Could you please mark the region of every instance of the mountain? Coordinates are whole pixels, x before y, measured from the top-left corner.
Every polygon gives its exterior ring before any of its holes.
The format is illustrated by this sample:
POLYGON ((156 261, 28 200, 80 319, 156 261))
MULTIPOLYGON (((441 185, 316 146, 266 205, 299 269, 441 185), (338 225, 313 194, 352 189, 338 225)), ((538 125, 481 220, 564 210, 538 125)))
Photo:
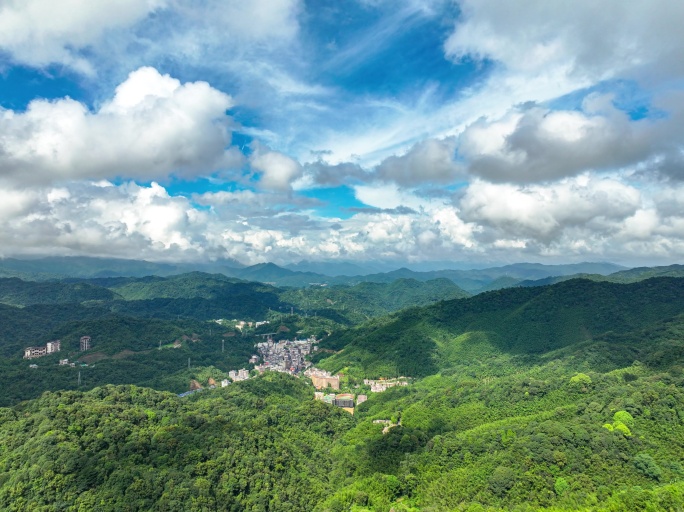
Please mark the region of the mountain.
POLYGON ((567 356, 529 368, 514 361, 468 359, 461 374, 433 377, 371 396, 350 415, 337 407, 312 399, 313 389, 309 383, 287 375, 271 373, 223 388, 203 391, 186 398, 135 386, 101 386, 86 392, 60 390, 0 411, 0 508, 10 511, 29 510, 183 510, 356 511, 489 510, 584 511, 679 510, 684 499, 683 462, 684 427, 681 422, 684 380, 673 366, 657 372, 637 363, 611 372, 579 373, 571 369, 572 359, 567 356))
POLYGON ((349 262, 321 262, 301 261, 295 264, 285 265, 284 268, 297 272, 306 272, 319 274, 331 277, 340 276, 354 276, 380 272, 382 271, 382 266, 366 263, 360 264, 349 262))
POLYGON ((523 280, 535 280, 558 276, 574 275, 581 272, 605 275, 624 269, 623 267, 609 263, 585 263, 561 265, 548 265, 528 263, 521 263, 510 265, 482 269, 462 270, 445 270, 422 272, 416 272, 407 268, 403 268, 384 273, 355 277, 358 281, 377 282, 388 282, 401 278, 409 278, 423 281, 441 278, 449 279, 464 290, 470 293, 479 293, 506 286, 512 286, 523 280))
POLYGON ((328 348, 343 351, 321 363, 326 369, 383 377, 402 375, 419 377, 434 374, 448 367, 461 356, 462 351, 476 345, 486 352, 537 355, 600 337, 604 339, 652 327, 684 312, 684 279, 670 278, 655 278, 628 285, 576 279, 545 287, 513 288, 484 293, 467 299, 446 301, 422 308, 414 308, 337 333, 324 342, 328 348))
POLYGON ((112 291, 86 283, 50 282, 38 282, 26 281, 16 278, 0 279, 0 303, 22 306, 34 304, 50 304, 91 301, 110 301, 120 297, 112 291))
POLYGON ((243 266, 236 261, 228 259, 210 263, 181 263, 173 264, 124 259, 73 256, 75 257, 50 257, 31 259, 22 259, 10 258, 0 259, 0 276, 27 278, 38 280, 70 277, 85 278, 108 277, 140 277, 152 275, 163 276, 195 271, 216 272, 230 272, 243 266))
POLYGON ((388 283, 397 279, 411 279, 426 281, 443 278, 449 279, 469 293, 478 293, 504 286, 516 284, 516 281, 544 279, 553 276, 563 276, 581 273, 590 273, 604 275, 621 271, 624 267, 608 263, 585 263, 565 265, 548 265, 524 263, 484 269, 458 270, 449 269, 420 272, 402 268, 386 272, 367 273, 373 266, 361 268, 352 264, 339 264, 336 268, 323 263, 317 264, 304 262, 284 268, 272 263, 263 263, 250 266, 244 266, 230 259, 207 263, 183 263, 171 264, 132 260, 83 257, 53 257, 21 260, 10 258, 0 260, 0 277, 16 277, 25 280, 43 280, 73 278, 81 279, 154 276, 163 277, 196 271, 206 273, 220 273, 226 276, 245 280, 271 284, 275 286, 305 288, 314 285, 353 285, 363 282, 375 282, 388 283))
POLYGON ((312 287, 305 289, 294 289, 286 291, 280 296, 282 300, 296 305, 301 311, 324 315, 334 311, 342 318, 347 319, 346 324, 358 323, 369 318, 383 315, 409 307, 425 305, 444 300, 466 297, 470 295, 448 279, 435 279, 426 282, 400 278, 387 283, 364 282, 351 286, 312 287))
POLYGON ((77 382, 75 370, 57 366, 57 360, 66 358, 90 364, 81 370, 83 386, 88 388, 106 384, 142 384, 178 391, 186 390, 189 377, 186 369, 189 358, 195 365, 215 367, 222 371, 243 367, 253 352, 257 334, 274 332, 270 323, 255 331, 249 328, 244 334, 229 323, 217 326, 216 319, 276 322, 285 329, 278 337, 289 338, 288 332, 295 332, 303 336, 324 336, 344 325, 349 325, 407 307, 467 295, 449 280, 426 281, 400 280, 388 284, 363 283, 354 287, 316 287, 309 289, 281 289, 257 282, 248 282, 218 274, 192 273, 170 276, 114 277, 33 282, 16 279, 0 279, 0 355, 0 385, 5 390, 0 405, 34 397, 44 391, 52 389, 73 389, 77 382), (30 361, 21 360, 24 347, 42 345, 57 338, 62 341, 62 352, 36 360, 39 370, 34 373, 29 370, 30 361), (85 335, 92 336, 94 348, 87 353, 79 353, 79 338, 85 335), (172 348, 175 340, 185 340, 179 348, 172 348))
POLYGON ((610 274, 609 279, 614 282, 635 282, 653 277, 684 277, 684 265, 676 265, 653 267, 640 267, 621 271, 610 274))

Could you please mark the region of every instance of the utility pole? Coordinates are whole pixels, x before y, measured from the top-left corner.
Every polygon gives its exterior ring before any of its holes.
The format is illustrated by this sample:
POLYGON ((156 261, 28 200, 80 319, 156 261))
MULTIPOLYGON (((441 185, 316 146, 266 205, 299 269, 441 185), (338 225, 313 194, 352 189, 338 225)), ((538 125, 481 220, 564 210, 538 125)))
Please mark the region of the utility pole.
POLYGON ((79 369, 78 376, 78 387, 80 387, 81 383, 81 372, 79 369))
POLYGON ((224 352, 225 346, 225 339, 222 339, 222 353, 224 352))

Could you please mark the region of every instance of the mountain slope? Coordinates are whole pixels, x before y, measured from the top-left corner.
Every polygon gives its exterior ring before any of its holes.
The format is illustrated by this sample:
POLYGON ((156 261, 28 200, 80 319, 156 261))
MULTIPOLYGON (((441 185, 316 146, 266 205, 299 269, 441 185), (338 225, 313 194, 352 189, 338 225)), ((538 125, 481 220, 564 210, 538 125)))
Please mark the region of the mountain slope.
POLYGON ((627 333, 651 326, 684 312, 684 279, 658 278, 627 285, 576 279, 545 287, 507 289, 481 294, 471 298, 443 302, 424 308, 415 308, 362 325, 331 337, 326 343, 329 348, 344 351, 322 362, 324 367, 335 370, 343 368, 363 374, 383 377, 400 375, 421 376, 433 374, 450 365, 460 352, 453 347, 459 346, 463 336, 476 335, 491 351, 517 354, 540 354, 610 333, 627 333))
POLYGON ((91 301, 109 301, 120 298, 117 294, 104 288, 85 283, 51 282, 40 282, 26 281, 16 278, 0 279, 0 303, 22 306, 34 304, 52 304, 91 301))

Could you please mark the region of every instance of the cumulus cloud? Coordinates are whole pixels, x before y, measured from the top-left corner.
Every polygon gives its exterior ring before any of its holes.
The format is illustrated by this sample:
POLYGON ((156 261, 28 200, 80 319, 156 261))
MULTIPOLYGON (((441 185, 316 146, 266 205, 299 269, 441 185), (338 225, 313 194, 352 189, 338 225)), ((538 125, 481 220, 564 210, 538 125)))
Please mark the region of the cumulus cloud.
POLYGON ((453 182, 455 178, 462 175, 462 169, 454 159, 457 140, 453 137, 442 139, 426 139, 416 144, 403 155, 389 157, 382 161, 377 169, 377 174, 380 179, 410 186, 428 183, 446 183, 453 182))
POLYGON ((126 81, 119 85, 113 98, 94 112, 81 103, 68 98, 53 101, 33 100, 24 113, 0 109, 0 177, 16 182, 41 183, 64 179, 127 177, 150 179, 165 177, 171 173, 187 176, 210 172, 235 161, 235 153, 226 153, 226 146, 230 143, 229 120, 224 111, 232 105, 231 97, 203 82, 182 83, 167 75, 162 75, 152 68, 142 68, 131 73, 126 81))
POLYGON ((259 144, 255 144, 253 153, 250 159, 251 168, 259 174, 259 185, 265 189, 283 191, 290 190, 293 182, 302 176, 303 171, 302 167, 298 162, 284 154, 276 151, 273 151, 259 144))
POLYGON ((305 209, 289 211, 276 204, 287 200, 287 192, 266 201, 265 194, 247 191, 210 193, 188 198, 170 195, 159 183, 143 186, 130 182, 116 185, 103 181, 0 191, 0 246, 3 254, 82 254, 142 258, 153 260, 200 260, 228 257, 247 263, 270 261, 283 264, 301 260, 370 259, 402 261, 448 260, 471 261, 510 261, 531 260, 580 261, 588 259, 608 259, 624 263, 670 261, 684 257, 684 189, 680 187, 664 190, 637 189, 612 179, 581 176, 553 184, 518 186, 477 181, 467 188, 459 202, 423 201, 420 208, 399 207, 385 211, 357 211, 350 219, 324 219, 305 209))
POLYGON ((89 74, 93 72, 92 64, 78 51, 98 42, 106 31, 128 27, 145 18, 150 13, 166 5, 166 0, 99 0, 95 2, 87 0, 9 0, 0 5, 0 49, 10 54, 14 60, 28 65, 40 67, 53 63, 59 63, 89 74))
POLYGON ((636 164, 658 151, 663 142, 657 135, 662 135, 657 123, 649 120, 631 121, 627 115, 613 107, 609 97, 592 95, 585 99, 583 111, 554 110, 534 105, 514 109, 502 118, 494 121, 481 119, 467 127, 459 137, 459 154, 468 160, 468 172, 492 181, 527 182, 551 180, 579 174, 588 170, 607 170, 619 168, 629 164, 636 164))
POLYGON ((462 15, 445 44, 446 54, 453 58, 473 57, 498 61, 511 70, 533 74, 549 67, 565 67, 569 73, 587 76, 594 80, 610 78, 617 75, 645 77, 664 76, 678 76, 684 68, 680 55, 682 39, 679 22, 684 16, 684 5, 666 0, 624 2, 620 0, 608 0, 599 4, 590 0, 579 0, 571 3, 551 4, 543 0, 531 0, 502 4, 495 0, 460 0, 462 15))
POLYGON ((347 162, 336 164, 330 164, 321 159, 319 159, 314 162, 304 164, 304 172, 302 177, 296 185, 299 189, 321 187, 334 187, 359 181, 366 181, 371 174, 356 163, 347 162))
POLYGON ((588 234, 595 233, 606 236, 617 231, 620 225, 642 208, 642 197, 637 189, 610 178, 599 179, 583 176, 577 178, 567 179, 553 185, 535 185, 523 186, 476 181, 469 186, 460 203, 462 219, 480 225, 489 241, 506 240, 527 241, 547 245, 558 240, 577 227, 588 234))

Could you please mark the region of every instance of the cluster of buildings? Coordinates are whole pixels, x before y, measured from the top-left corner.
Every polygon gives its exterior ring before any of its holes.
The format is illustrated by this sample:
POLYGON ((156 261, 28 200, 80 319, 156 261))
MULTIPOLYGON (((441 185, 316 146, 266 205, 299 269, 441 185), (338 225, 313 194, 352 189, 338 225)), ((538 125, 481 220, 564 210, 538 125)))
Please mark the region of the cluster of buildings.
MULTIPOLYGON (((297 374, 306 368, 311 364, 304 358, 317 348, 313 345, 318 341, 312 337, 306 340, 286 340, 275 342, 270 336, 266 341, 256 344, 257 351, 264 362, 255 368, 261 372, 265 370, 279 371, 292 374, 297 374)), ((259 360, 254 355, 250 362, 259 360)))
MULTIPOLYGON (((61 351, 61 340, 48 341, 45 346, 36 346, 26 347, 24 350, 24 359, 32 359, 44 356, 61 351)), ((91 350, 91 336, 84 336, 80 338, 80 351, 91 350)), ((69 364, 67 360, 60 360, 60 365, 69 364), (66 364, 62 361, 67 361, 66 364)))
POLYGON ((374 380, 364 379, 364 384, 370 386, 371 392, 383 392, 392 387, 399 386, 407 386, 408 382, 405 377, 400 377, 396 379, 386 379, 374 380))
POLYGON ((59 352, 61 349, 61 340, 53 340, 55 341, 50 341, 44 346, 36 346, 26 347, 24 350, 24 359, 32 359, 45 356, 52 353, 59 352))
POLYGON ((332 405, 339 407, 352 414, 354 414, 355 403, 359 405, 367 400, 367 396, 361 394, 357 396, 351 393, 329 394, 325 394, 322 392, 315 392, 314 395, 315 400, 319 400, 332 405))
POLYGON ((316 389, 324 389, 329 387, 336 391, 340 389, 340 375, 332 375, 328 372, 314 367, 311 367, 304 372, 304 375, 310 378, 313 384, 316 389))

